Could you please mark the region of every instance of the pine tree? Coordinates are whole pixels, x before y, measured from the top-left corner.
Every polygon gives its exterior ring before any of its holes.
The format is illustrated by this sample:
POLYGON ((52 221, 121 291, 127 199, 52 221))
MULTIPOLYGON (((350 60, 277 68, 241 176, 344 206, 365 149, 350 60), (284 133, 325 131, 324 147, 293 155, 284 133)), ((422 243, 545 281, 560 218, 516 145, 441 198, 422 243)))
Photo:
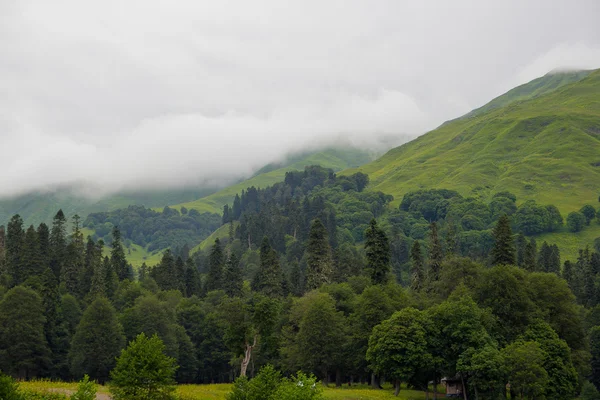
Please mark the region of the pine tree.
POLYGON ((318 288, 324 284, 330 283, 333 271, 331 250, 329 245, 328 236, 325 226, 319 219, 315 219, 311 224, 306 251, 307 264, 306 275, 306 290, 309 291, 318 288))
POLYGON ((528 271, 532 272, 537 270, 537 245, 535 239, 531 238, 527 245, 526 243, 523 263, 523 267, 528 271))
POLYGON ((282 296, 282 290, 281 284, 282 280, 282 273, 278 255, 276 251, 271 246, 267 237, 265 236, 261 244, 260 251, 260 264, 255 285, 256 285, 255 290, 260 292, 268 296, 273 297, 282 296))
POLYGON ((411 255, 411 289, 415 291, 419 291, 423 287, 424 281, 424 266, 420 243, 417 239, 412 246, 410 257, 411 255))
POLYGON ((109 376, 109 372, 115 365, 117 356, 125 344, 125 340, 122 327, 118 320, 116 311, 107 299, 99 297, 85 311, 76 329, 69 356, 71 371, 75 377, 79 378, 86 374, 100 383, 105 383, 109 376))
POLYGON ((504 213, 499 219, 493 233, 494 235, 495 243, 491 252, 492 260, 492 265, 515 265, 515 251, 509 217, 504 213))
POLYGON ((91 286, 92 280, 94 275, 95 265, 100 260, 97 256, 96 251, 96 244, 90 236, 88 236, 86 244, 85 249, 83 264, 79 281, 80 281, 79 290, 80 288, 79 297, 80 299, 85 297, 89 293, 91 286))
POLYGON ((242 212, 241 201, 241 200, 238 194, 237 193, 234 199, 232 210, 233 216, 232 220, 239 220, 240 217, 242 212))
POLYGON ((185 264, 182 258, 179 255, 175 261, 175 265, 173 289, 181 291, 181 293, 185 295, 186 291, 185 274, 185 264))
POLYGON ((562 276, 564 280, 568 283, 569 287, 573 290, 574 282, 575 280, 572 262, 568 260, 567 259, 564 263, 563 267, 562 276))
POLYGON ((522 268, 525 268, 526 249, 528 243, 526 238, 522 232, 517 236, 516 243, 516 261, 518 266, 522 268))
POLYGON ((230 222, 231 220, 229 205, 227 204, 225 204, 223 208, 222 223, 222 225, 224 225, 230 222))
POLYGON ((204 289, 205 293, 210 291, 222 289, 223 263, 223 250, 222 250, 219 238, 216 238, 213 246, 210 253, 209 258, 209 268, 204 289))
POLYGON ((39 275, 43 272, 44 268, 40 252, 39 241, 37 233, 32 224, 26 231, 24 240, 22 258, 21 280, 25 281, 29 278, 39 275))
POLYGON ((50 235, 50 267, 57 278, 60 278, 61 270, 65 261, 66 249, 67 244, 66 241, 66 219, 62 210, 59 210, 53 219, 52 229, 50 235))
POLYGON ((429 281, 434 282, 438 281, 442 262, 444 257, 441 245, 439 240, 437 226, 436 222, 432 222, 430 225, 430 243, 429 266, 429 281))
POLYGON ((289 281, 290 283, 290 290, 293 295, 298 296, 302 296, 304 293, 304 281, 299 263, 297 260, 294 260, 291 265, 289 281))
POLYGON ((113 267, 113 265, 108 257, 106 256, 103 261, 102 269, 105 274, 104 282, 105 284, 105 292, 108 299, 113 299, 114 295, 116 292, 119 283, 117 274, 113 267))
POLYGON ((45 223, 41 223, 37 229, 37 234, 39 246, 39 250, 42 264, 43 266, 42 270, 47 267, 50 267, 51 250, 50 247, 50 231, 48 227, 45 223))
POLYGON ((65 260, 61 272, 61 284, 63 284, 67 292, 72 295, 77 296, 80 292, 80 288, 79 283, 82 271, 82 267, 83 261, 77 245, 74 241, 67 245, 65 260))
POLYGON ((6 241, 6 262, 8 274, 12 277, 12 281, 16 285, 20 284, 23 280, 22 271, 23 273, 23 265, 22 261, 25 235, 23 228, 23 220, 18 214, 13 216, 7 226, 6 241))
POLYGON ((551 255, 552 251, 550 247, 546 241, 544 241, 540 249, 538 257, 538 269, 543 272, 548 272, 549 267, 550 269, 551 255))
POLYGON ((175 261, 173 254, 169 248, 163 254, 160 263, 151 270, 150 275, 155 281, 161 290, 165 290, 178 289, 179 286, 175 261))
POLYGON ((223 289, 228 296, 233 297, 238 297, 242 295, 243 285, 243 272, 241 268, 240 263, 235 254, 233 252, 227 260, 225 264, 223 275, 223 289))
POLYGON ((550 254, 548 267, 547 271, 555 274, 560 275, 560 268, 561 262, 560 255, 560 251, 557 245, 555 244, 554 244, 550 246, 550 254))
POLYGON ((391 254, 389 241, 384 231, 378 227, 376 220, 372 219, 369 226, 365 232, 365 246, 367 261, 366 268, 370 275, 373 284, 381 284, 387 281, 391 263, 391 254))
POLYGON ((200 296, 201 292, 201 282, 199 272, 192 258, 188 258, 185 263, 185 292, 186 296, 190 297, 194 295, 200 296))
POLYGON ((456 226, 453 222, 449 222, 446 234, 446 253, 449 255, 455 255, 458 249, 457 232, 456 226))
POLYGON ((126 259, 123 247, 121 241, 121 234, 118 227, 114 227, 112 233, 112 243, 111 258, 110 260, 117 275, 119 282, 126 279, 133 280, 133 277, 126 259))

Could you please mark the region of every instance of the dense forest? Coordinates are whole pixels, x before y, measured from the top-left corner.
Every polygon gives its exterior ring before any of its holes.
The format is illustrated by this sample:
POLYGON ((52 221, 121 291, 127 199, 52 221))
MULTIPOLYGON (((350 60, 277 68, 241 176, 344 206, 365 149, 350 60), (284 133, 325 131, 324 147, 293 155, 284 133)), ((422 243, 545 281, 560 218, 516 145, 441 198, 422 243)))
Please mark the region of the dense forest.
MULTIPOLYGON (((94 218, 97 224, 110 223, 110 238, 83 238, 79 216, 74 216, 70 233, 62 210, 57 213, 51 226, 25 227, 17 214, 0 233, 0 370, 22 379, 44 377, 68 380, 81 378, 85 374, 102 383, 108 380, 121 349, 141 333, 158 336, 178 366, 175 377, 178 382, 230 382, 239 376, 255 376, 261 367, 271 365, 288 375, 300 370, 336 384, 368 381, 375 389, 384 381, 428 391, 430 382, 437 386, 443 378, 458 377, 474 397, 482 399, 506 398, 509 381, 511 398, 572 399, 584 388, 600 387, 600 255, 597 249, 581 249, 578 260, 562 262, 557 246, 546 243, 539 244, 524 235, 557 229, 565 223, 556 207, 526 202, 517 207, 515 195, 500 191, 488 203, 447 190, 424 190, 406 194, 397 210, 387 210, 392 197, 378 192, 364 192, 369 179, 362 173, 342 178, 321 167, 309 167, 305 171, 288 173, 283 182, 264 189, 248 188, 225 207, 221 222, 230 228, 228 237, 216 240, 206 251, 192 254, 170 245, 158 265, 140 267, 135 273, 126 259, 122 238, 148 241, 148 234, 124 223, 130 216, 147 212, 140 208, 94 218), (103 240, 111 241, 110 256, 103 240)), ((573 230, 598 218, 595 210, 586 206, 566 218, 568 227, 573 230)), ((185 219, 185 214, 173 210, 171 217, 185 219)), ((159 223, 151 212, 149 221, 159 223)))

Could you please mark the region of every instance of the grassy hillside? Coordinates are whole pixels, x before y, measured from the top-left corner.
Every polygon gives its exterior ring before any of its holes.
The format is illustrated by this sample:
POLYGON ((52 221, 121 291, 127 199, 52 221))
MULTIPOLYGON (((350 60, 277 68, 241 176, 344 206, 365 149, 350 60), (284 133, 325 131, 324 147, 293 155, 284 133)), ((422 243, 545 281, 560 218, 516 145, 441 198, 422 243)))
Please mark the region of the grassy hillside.
POLYGON ((286 172, 294 170, 303 170, 306 165, 318 165, 338 171, 345 169, 359 166, 372 160, 373 156, 369 152, 362 150, 348 148, 346 149, 329 149, 316 153, 309 154, 303 157, 296 156, 292 161, 283 167, 279 167, 271 165, 262 169, 263 173, 260 173, 249 179, 228 187, 213 194, 194 201, 178 204, 170 207, 179 209, 183 206, 189 209, 195 209, 201 212, 208 212, 221 214, 224 205, 233 203, 234 196, 247 188, 253 186, 263 188, 274 184, 283 180, 286 172))
MULTIPOLYGON (((347 170, 344 175, 359 171, 367 173, 371 178, 370 190, 379 190, 393 195, 395 199, 391 206, 397 206, 405 193, 422 188, 445 188, 457 190, 465 196, 477 197, 487 201, 495 192, 507 190, 516 194, 520 202, 531 199, 541 204, 555 204, 565 217, 571 211, 579 210, 586 203, 597 207, 600 190, 600 70, 588 72, 545 76, 513 90, 461 118, 449 122, 409 143, 393 149, 377 160, 357 169, 347 170)), ((579 248, 589 244, 600 235, 600 226, 594 223, 577 234, 564 231, 539 236, 537 240, 555 243, 562 249, 564 259, 575 259, 579 248)))
POLYGON ((516 194, 520 200, 534 199, 543 204, 555 204, 564 213, 579 209, 585 203, 596 203, 600 189, 600 69, 581 80, 529 100, 511 103, 474 116, 452 121, 406 144, 391 150, 378 160, 346 173, 351 173, 359 170, 368 174, 371 179, 370 188, 394 195, 394 205, 398 204, 406 192, 423 188, 448 188, 457 190, 464 195, 488 198, 499 190, 508 190, 516 194))

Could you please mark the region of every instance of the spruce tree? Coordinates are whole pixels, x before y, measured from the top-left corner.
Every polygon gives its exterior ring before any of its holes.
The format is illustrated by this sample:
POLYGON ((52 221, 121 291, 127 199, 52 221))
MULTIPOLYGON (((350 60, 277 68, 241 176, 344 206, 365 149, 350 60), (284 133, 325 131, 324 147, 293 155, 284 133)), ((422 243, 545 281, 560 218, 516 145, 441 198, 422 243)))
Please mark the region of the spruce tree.
POLYGON ((523 263, 523 267, 528 271, 532 272, 537 270, 537 245, 535 239, 531 238, 527 245, 526 243, 523 263))
POLYGON ((110 372, 116 364, 116 358, 126 342, 122 327, 118 320, 116 311, 107 299, 99 297, 85 311, 76 329, 69 356, 71 371, 76 378, 81 378, 85 373, 102 384, 107 381, 110 372))
POLYGON ((80 288, 79 297, 83 298, 89 293, 94 275, 95 265, 99 262, 101 262, 101 258, 97 254, 96 250, 97 250, 96 244, 90 236, 88 236, 85 248, 83 263, 83 267, 81 271, 79 290, 80 288))
POLYGON ((7 274, 6 265, 6 235, 4 225, 0 225, 0 277, 1 279, 4 274, 7 274))
POLYGON ((27 230, 25 234, 23 247, 22 262, 21 278, 24 282, 30 277, 38 276, 43 272, 44 268, 40 251, 39 241, 37 233, 32 224, 27 230))
POLYGON ((573 266, 570 260, 566 260, 564 263, 562 273, 562 277, 568 284, 572 291, 573 289, 575 279, 574 275, 573 266))
POLYGON ((48 227, 45 223, 41 223, 37 229, 37 234, 39 246, 40 255, 43 266, 42 270, 47 267, 50 267, 50 259, 51 255, 50 242, 50 231, 48 227))
POLYGON ((36 292, 31 289, 21 286, 17 286, 7 292, 0 304, 0 369, 10 374, 17 376, 22 379, 30 379, 36 377, 50 367, 50 353, 44 333, 44 325, 46 321, 42 299, 36 292))
POLYGON ((439 279, 440 270, 443 259, 443 253, 441 245, 439 240, 437 226, 436 222, 432 222, 430 225, 430 243, 429 266, 429 282, 437 282, 439 279))
POLYGON ((50 235, 50 267, 57 278, 60 278, 61 270, 65 260, 67 242, 66 241, 66 219, 62 210, 59 210, 53 219, 52 229, 50 235))
POLYGON ((494 235, 495 243, 491 253, 492 261, 492 265, 515 265, 515 251, 509 217, 504 213, 499 219, 493 233, 494 235))
POLYGON ((260 263, 255 282, 256 287, 254 289, 268 296, 273 297, 282 296, 282 291, 281 285, 282 279, 282 273, 278 255, 276 251, 271 246, 267 237, 265 236, 262 241, 260 249, 260 263))
POLYGON ((376 220, 372 219, 369 226, 365 232, 365 246, 367 261, 366 268, 371 278, 372 284, 381 284, 386 282, 390 270, 391 260, 391 254, 389 241, 384 231, 378 227, 376 220))
POLYGON ((191 257, 186 260, 185 265, 185 294, 188 298, 195 295, 198 296, 201 294, 201 281, 198 269, 195 264, 191 257))
POLYGON ((293 295, 298 296, 302 296, 304 293, 304 281, 301 270, 299 262, 297 260, 293 260, 291 265, 289 281, 290 283, 290 290, 293 295))
POLYGON ((232 220, 239 220, 240 217, 242 212, 241 201, 241 200, 238 194, 237 193, 234 199, 232 210, 232 220))
POLYGON ((72 242, 67 245, 65 260, 61 272, 61 283, 69 294, 77 296, 80 292, 80 288, 79 283, 82 271, 83 263, 82 256, 79 251, 78 247, 75 242, 72 242))
POLYGON ((522 232, 517 236, 516 243, 516 261, 518 266, 522 268, 525 268, 526 249, 528 243, 526 238, 522 232))
POLYGON ((420 244, 417 239, 412 246, 410 255, 411 259, 411 289, 415 291, 420 291, 424 284, 424 265, 422 253, 420 244))
POLYGON ((178 288, 178 280, 176 271, 175 260, 170 249, 167 249, 163 254, 160 263, 151 270, 150 275, 155 281, 161 290, 169 290, 178 288))
POLYGON ((555 244, 554 244, 550 246, 550 254, 548 267, 547 272, 556 273, 554 274, 560 275, 560 268, 561 262, 560 255, 560 251, 557 245, 555 244))
POLYGON ((222 223, 222 225, 224 225, 230 222, 231 220, 229 204, 225 204, 223 208, 222 223))
POLYGON ((113 267, 113 265, 107 255, 103 260, 102 270, 105 274, 104 282, 105 284, 105 291, 107 298, 112 299, 117 289, 119 283, 117 274, 113 267))
POLYGON ((226 262, 224 270, 223 288, 227 295, 231 297, 238 297, 242 295, 243 283, 243 272, 241 268, 240 263, 235 254, 233 252, 226 262))
POLYGON ((324 284, 330 283, 333 272, 331 249, 330 249, 327 232, 325 227, 319 219, 315 219, 312 223, 310 228, 308 241, 306 251, 307 266, 306 271, 306 290, 309 291, 318 288, 324 284))
POLYGON ((220 242, 219 238, 216 238, 213 246, 210 253, 209 258, 209 268, 204 289, 205 293, 210 291, 222 289, 223 271, 223 263, 224 259, 223 252, 220 242))
POLYGON ((23 230, 23 220, 18 214, 13 216, 7 226, 6 241, 6 268, 8 273, 12 278, 12 282, 17 285, 24 281, 22 274, 23 268, 23 263, 22 263, 25 234, 23 230))
POLYGON ((551 256, 552 250, 546 241, 544 241, 541 246, 538 257, 538 270, 544 272, 548 272, 549 266, 550 268, 551 256))
POLYGON ((120 231, 118 227, 114 227, 112 233, 112 239, 111 262, 119 280, 120 281, 127 279, 133 280, 133 277, 126 259, 124 251, 121 240, 121 235, 120 231))
POLYGON ((449 255, 455 255, 458 249, 457 230, 456 226, 453 222, 449 222, 446 234, 446 253, 449 255))

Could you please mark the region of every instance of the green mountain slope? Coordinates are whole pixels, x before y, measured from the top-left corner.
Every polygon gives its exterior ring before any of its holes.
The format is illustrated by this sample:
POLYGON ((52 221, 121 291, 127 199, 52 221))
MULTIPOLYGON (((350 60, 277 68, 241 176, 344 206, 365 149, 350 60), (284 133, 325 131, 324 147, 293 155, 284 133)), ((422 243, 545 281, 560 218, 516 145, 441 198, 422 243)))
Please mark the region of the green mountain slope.
POLYGON ((242 190, 252 186, 263 188, 274 184, 283 180, 286 172, 294 170, 303 170, 306 165, 318 165, 338 171, 349 168, 357 167, 374 159, 374 155, 368 151, 351 148, 331 148, 315 153, 311 153, 300 156, 293 157, 283 166, 269 165, 265 167, 251 178, 207 196, 194 201, 174 205, 170 208, 175 208, 179 210, 183 206, 189 209, 195 209, 201 212, 208 212, 221 214, 225 204, 231 204, 236 194, 240 194, 242 190))
MULTIPOLYGON (((393 149, 377 160, 356 169, 344 171, 344 175, 359 171, 369 174, 371 180, 370 189, 394 195, 393 206, 397 206, 406 192, 426 188, 445 188, 457 190, 462 194, 489 200, 495 192, 507 190, 517 195, 519 201, 532 199, 541 204, 555 204, 565 217, 571 211, 579 210, 584 204, 597 204, 600 187, 600 70, 595 70, 582 79, 526 100, 513 101, 505 105, 493 101, 478 111, 464 117, 446 123, 434 130, 406 144, 393 149)), ((562 245, 571 259, 582 241, 567 239, 568 234, 547 234, 542 239, 562 245)), ((546 76, 519 88, 521 94, 534 93, 545 80, 552 82, 555 76, 546 76)), ((587 238, 600 236, 600 226, 594 224, 577 236, 587 238)))

